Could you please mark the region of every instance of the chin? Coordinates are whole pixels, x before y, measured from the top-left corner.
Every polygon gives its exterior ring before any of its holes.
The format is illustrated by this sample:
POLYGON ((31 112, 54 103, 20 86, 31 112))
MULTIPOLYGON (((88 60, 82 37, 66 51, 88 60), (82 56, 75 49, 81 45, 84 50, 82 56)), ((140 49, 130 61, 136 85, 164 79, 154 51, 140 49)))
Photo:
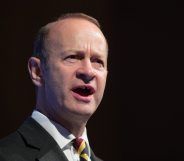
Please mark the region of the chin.
POLYGON ((86 116, 90 117, 96 110, 96 108, 87 106, 82 106, 84 107, 79 106, 78 108, 74 107, 76 108, 72 110, 73 113, 81 116, 86 116))

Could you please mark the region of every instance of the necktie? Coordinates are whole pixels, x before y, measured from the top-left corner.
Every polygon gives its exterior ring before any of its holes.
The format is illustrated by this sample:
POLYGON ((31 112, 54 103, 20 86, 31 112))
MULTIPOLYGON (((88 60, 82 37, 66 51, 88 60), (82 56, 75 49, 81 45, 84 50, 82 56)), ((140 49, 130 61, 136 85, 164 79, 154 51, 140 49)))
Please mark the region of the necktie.
POLYGON ((85 141, 81 138, 76 138, 75 140, 74 138, 73 145, 80 157, 80 161, 88 161, 89 160, 88 151, 85 141))

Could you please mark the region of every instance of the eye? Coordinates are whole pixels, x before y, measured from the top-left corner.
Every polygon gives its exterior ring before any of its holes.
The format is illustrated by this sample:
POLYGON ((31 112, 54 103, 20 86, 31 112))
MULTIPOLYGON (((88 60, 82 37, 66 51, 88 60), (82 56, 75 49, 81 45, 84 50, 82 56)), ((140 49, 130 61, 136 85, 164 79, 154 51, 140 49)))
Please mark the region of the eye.
POLYGON ((80 59, 81 58, 77 55, 70 55, 66 57, 65 60, 69 62, 73 63, 80 59))
POLYGON ((104 66, 104 62, 102 60, 98 59, 96 62, 102 65, 103 66, 104 66))
POLYGON ((69 59, 76 59, 76 55, 70 55, 65 58, 69 59))
POLYGON ((104 61, 98 58, 93 58, 92 62, 96 64, 97 67, 104 67, 104 61))

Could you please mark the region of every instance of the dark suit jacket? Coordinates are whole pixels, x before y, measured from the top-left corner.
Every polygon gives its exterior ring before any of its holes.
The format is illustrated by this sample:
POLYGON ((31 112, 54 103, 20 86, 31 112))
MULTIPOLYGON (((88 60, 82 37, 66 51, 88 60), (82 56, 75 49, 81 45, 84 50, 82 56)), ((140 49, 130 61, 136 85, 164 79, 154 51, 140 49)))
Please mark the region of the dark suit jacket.
MULTIPOLYGON (((58 145, 55 141, 46 131, 46 130, 41 127, 36 121, 31 118, 28 118, 18 130, 7 137, 0 141, 0 161, 68 161, 64 154, 61 150, 58 145)), ((94 155, 93 151, 92 153, 91 158, 92 161, 102 161, 94 155)))

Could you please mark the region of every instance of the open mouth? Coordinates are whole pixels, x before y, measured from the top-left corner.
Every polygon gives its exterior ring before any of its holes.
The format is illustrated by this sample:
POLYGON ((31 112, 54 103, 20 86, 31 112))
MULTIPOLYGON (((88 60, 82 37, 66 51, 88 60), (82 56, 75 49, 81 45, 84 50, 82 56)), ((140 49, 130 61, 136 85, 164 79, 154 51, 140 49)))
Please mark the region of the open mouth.
POLYGON ((71 90, 79 95, 83 96, 84 97, 90 96, 90 95, 94 94, 95 91, 93 87, 89 86, 79 86, 74 88, 71 90))

